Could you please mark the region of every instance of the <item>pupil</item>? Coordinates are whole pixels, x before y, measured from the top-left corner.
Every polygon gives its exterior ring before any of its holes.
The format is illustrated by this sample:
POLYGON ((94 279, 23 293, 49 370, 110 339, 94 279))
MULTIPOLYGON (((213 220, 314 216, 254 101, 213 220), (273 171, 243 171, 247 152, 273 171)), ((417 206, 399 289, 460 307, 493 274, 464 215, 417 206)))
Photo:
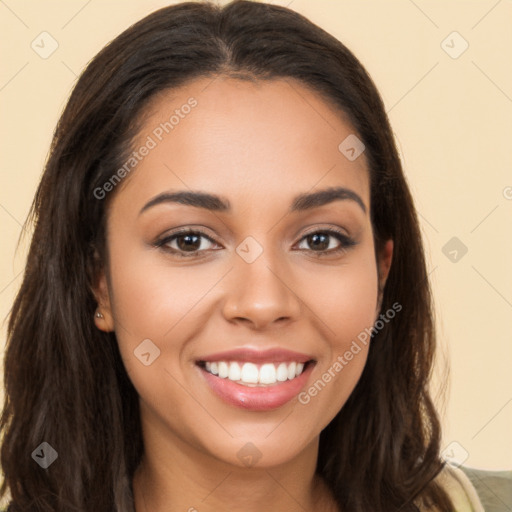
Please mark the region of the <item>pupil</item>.
POLYGON ((200 236, 193 234, 186 234, 188 235, 183 235, 176 240, 180 249, 186 251, 191 251, 199 248, 200 244, 200 236))
POLYGON ((309 236, 309 240, 310 244, 313 248, 326 249, 327 249, 329 245, 328 236, 324 234, 318 234, 318 233, 309 236))

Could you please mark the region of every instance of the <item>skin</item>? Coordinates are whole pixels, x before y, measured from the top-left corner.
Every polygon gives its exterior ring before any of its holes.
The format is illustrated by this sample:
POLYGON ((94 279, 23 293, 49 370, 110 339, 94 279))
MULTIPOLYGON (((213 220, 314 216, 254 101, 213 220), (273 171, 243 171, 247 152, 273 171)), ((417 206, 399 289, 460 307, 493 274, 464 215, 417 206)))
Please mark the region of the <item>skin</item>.
MULTIPOLYGON (((367 345, 305 406, 295 399, 276 410, 262 412, 246 411, 223 402, 206 384, 195 362, 200 356, 244 346, 259 349, 280 347, 313 355, 316 361, 305 390, 324 374, 365 328, 370 328, 380 313, 379 281, 383 287, 391 264, 393 244, 390 240, 376 260, 370 216, 369 177, 364 153, 351 163, 337 148, 341 141, 354 132, 349 123, 317 94, 294 80, 276 80, 257 83, 220 77, 204 78, 158 96, 148 110, 135 147, 139 147, 160 123, 193 96, 199 104, 144 158, 116 190, 108 209, 107 240, 109 259, 95 289, 102 317, 94 319, 99 330, 115 330, 125 367, 139 395, 145 454, 133 481, 136 512, 150 511, 292 511, 336 510, 326 486, 314 475, 320 432, 340 410, 357 383, 367 360, 367 345), (145 204, 160 193, 173 190, 201 190, 229 199, 231 211, 214 212, 187 205, 172 203, 159 204, 139 213, 145 204), (204 239, 194 257, 182 258, 154 245, 157 239, 184 225, 203 229, 215 242, 204 239), (366 212, 354 200, 338 200, 310 210, 289 213, 289 207, 295 196, 329 187, 346 187, 361 196, 366 212), (356 245, 322 257, 304 235, 335 227, 354 240, 356 245), (151 339, 161 354, 150 366, 144 366, 133 352, 144 339, 151 339), (248 264, 235 250, 250 235, 264 250, 254 262, 248 264), (236 454, 247 443, 254 445, 262 457, 249 468, 236 454)), ((330 237, 328 249, 340 247, 336 238, 330 237)), ((176 239, 170 247, 179 248, 176 239)))

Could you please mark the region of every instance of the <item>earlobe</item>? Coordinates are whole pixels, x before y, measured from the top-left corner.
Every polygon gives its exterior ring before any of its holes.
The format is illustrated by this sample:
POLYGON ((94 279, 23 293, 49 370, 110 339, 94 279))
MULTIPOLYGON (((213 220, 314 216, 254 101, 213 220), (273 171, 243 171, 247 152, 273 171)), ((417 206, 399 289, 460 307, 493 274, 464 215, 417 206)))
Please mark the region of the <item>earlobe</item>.
POLYGON ((93 291, 95 297, 98 305, 94 315, 94 323, 99 330, 106 332, 110 332, 114 331, 114 321, 112 313, 111 306, 108 283, 107 278, 104 271, 101 271, 93 291))

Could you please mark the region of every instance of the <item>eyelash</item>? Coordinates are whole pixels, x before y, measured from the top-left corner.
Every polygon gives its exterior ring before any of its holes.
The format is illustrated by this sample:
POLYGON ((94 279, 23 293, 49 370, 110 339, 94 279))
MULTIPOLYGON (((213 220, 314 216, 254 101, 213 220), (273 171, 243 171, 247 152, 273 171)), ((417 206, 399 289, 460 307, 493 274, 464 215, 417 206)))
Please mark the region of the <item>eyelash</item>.
MULTIPOLYGON (((189 254, 183 251, 166 247, 169 243, 182 236, 189 235, 199 235, 205 238, 215 244, 216 242, 208 235, 200 229, 183 228, 155 242, 155 247, 159 248, 176 256, 182 258, 190 258, 197 257, 203 250, 190 251, 189 254)), ((307 251, 312 253, 317 257, 321 257, 328 256, 340 253, 356 245, 355 241, 340 231, 332 229, 319 229, 307 233, 300 239, 299 243, 311 235, 320 234, 328 235, 333 237, 339 241, 340 245, 335 249, 316 251, 310 249, 307 251)))

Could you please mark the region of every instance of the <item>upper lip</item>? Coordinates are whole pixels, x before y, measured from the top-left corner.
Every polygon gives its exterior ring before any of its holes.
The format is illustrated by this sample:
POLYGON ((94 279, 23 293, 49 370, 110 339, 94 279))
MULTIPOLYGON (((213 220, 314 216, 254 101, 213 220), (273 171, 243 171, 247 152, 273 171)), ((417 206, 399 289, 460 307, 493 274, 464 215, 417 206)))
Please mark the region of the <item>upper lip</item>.
POLYGON ((236 349, 207 355, 198 359, 198 362, 239 361, 243 361, 257 363, 262 363, 295 362, 304 363, 314 359, 313 356, 280 348, 276 348, 264 350, 259 350, 252 348, 242 347, 236 349))

